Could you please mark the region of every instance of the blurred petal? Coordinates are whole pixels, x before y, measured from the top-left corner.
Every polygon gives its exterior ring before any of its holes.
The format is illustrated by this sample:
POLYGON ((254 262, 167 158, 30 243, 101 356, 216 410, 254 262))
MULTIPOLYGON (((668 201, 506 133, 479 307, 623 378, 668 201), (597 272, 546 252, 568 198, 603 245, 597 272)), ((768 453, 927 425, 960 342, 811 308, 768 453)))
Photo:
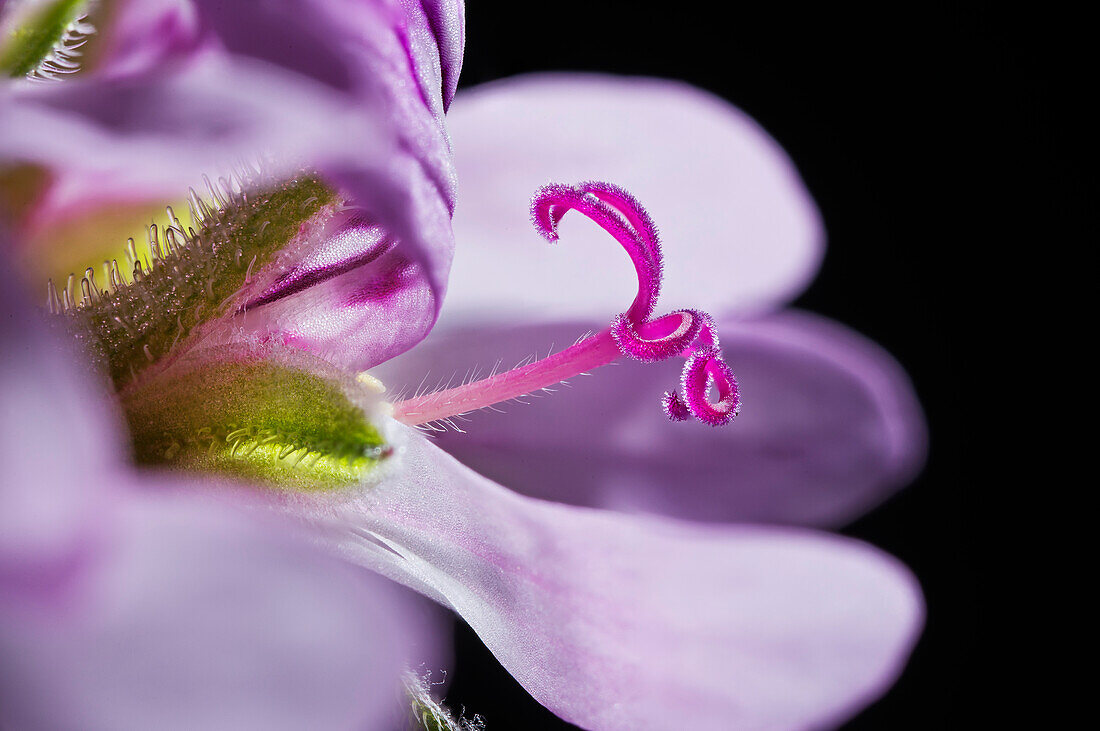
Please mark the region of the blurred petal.
POLYGON ((204 493, 201 480, 167 483, 125 467, 112 411, 66 361, 71 355, 50 341, 36 317, 10 287, 0 291, 2 349, 0 360, 2 479, 0 483, 0 727, 24 729, 266 728, 385 728, 401 709, 399 674, 410 660, 409 649, 418 643, 433 656, 432 616, 380 578, 368 578, 318 554, 294 536, 294 526, 237 510, 223 488, 218 502, 204 493))
POLYGON ((355 71, 349 50, 343 47, 342 36, 333 16, 338 7, 348 13, 347 24, 354 27, 360 20, 377 12, 376 8, 384 3, 359 2, 354 4, 345 0, 272 0, 252 4, 246 8, 219 0, 192 0, 201 13, 202 21, 216 36, 223 47, 233 55, 252 58, 292 70, 314 81, 338 90, 348 90, 352 87, 355 71))
POLYGON ((95 507, 112 493, 111 476, 119 473, 125 454, 114 405, 105 399, 92 378, 80 368, 75 349, 48 336, 38 314, 20 296, 17 286, 0 287, 0 425, 0 579, 47 590, 68 571, 87 546, 103 537, 95 507))
POLYGON ((546 320, 596 317, 605 321, 622 310, 634 295, 633 273, 602 231, 581 219, 565 220, 561 249, 545 246, 528 223, 528 201, 536 188, 548 182, 571 183, 594 179, 616 183, 636 195, 659 225, 665 247, 664 310, 688 306, 713 312, 766 310, 795 296, 815 274, 822 256, 824 236, 820 214, 785 151, 749 117, 720 98, 681 83, 654 79, 572 74, 519 76, 460 92, 448 117, 463 188, 455 218, 456 239, 460 242, 447 309, 506 310, 546 320))
POLYGON ((362 563, 443 601, 468 622, 503 664, 534 697, 564 719, 591 729, 686 728, 807 728, 842 720, 886 690, 903 666, 923 622, 923 605, 915 580, 903 566, 869 546, 846 539, 790 529, 703 526, 553 504, 519 496, 469 471, 417 434, 410 434, 404 469, 341 505, 320 508, 316 517, 327 524, 327 537, 347 559, 362 563))
POLYGON ((160 191, 172 185, 177 194, 198 181, 203 172, 215 174, 228 170, 242 157, 247 159, 266 150, 277 150, 288 158, 281 163, 288 168, 307 160, 339 159, 340 155, 381 158, 385 148, 381 140, 359 153, 346 152, 347 143, 324 139, 335 132, 351 133, 359 124, 367 127, 357 133, 366 138, 384 133, 383 121, 356 114, 347 101, 299 78, 264 65, 240 63, 229 66, 224 60, 209 56, 179 72, 150 79, 80 80, 19 90, 2 89, 0 153, 5 160, 19 160, 116 177, 111 186, 147 184, 160 191))
POLYGON ((399 677, 421 626, 412 597, 399 596, 391 583, 328 560, 281 536, 288 526, 255 524, 215 503, 165 491, 166 485, 148 485, 149 491, 132 494, 111 512, 112 540, 95 555, 64 598, 45 609, 0 592, 0 726, 23 729, 215 729, 390 728, 402 709, 399 677))
MULTIPOLYGON (((729 426, 718 430, 699 423, 670 423, 658 404, 663 391, 677 385, 682 360, 649 365, 624 360, 522 404, 502 404, 503 414, 484 409, 456 422, 467 432, 439 434, 437 443, 482 474, 525 494, 568 503, 656 513, 698 520, 839 526, 859 516, 906 485, 923 463, 926 439, 924 419, 907 375, 887 353, 856 333, 823 318, 792 312, 757 320, 719 319, 723 350, 738 378, 745 404, 741 415, 729 426)), ((484 375, 499 359, 505 369, 530 354, 565 347, 586 330, 582 324, 562 324, 533 328, 449 327, 446 322, 413 352, 371 371, 395 393, 468 377, 477 367, 484 375)))
POLYGON ((138 75, 166 64, 185 61, 209 40, 203 36, 195 6, 187 0, 98 0, 90 10, 89 20, 98 32, 84 48, 83 66, 88 74, 111 78, 138 75))

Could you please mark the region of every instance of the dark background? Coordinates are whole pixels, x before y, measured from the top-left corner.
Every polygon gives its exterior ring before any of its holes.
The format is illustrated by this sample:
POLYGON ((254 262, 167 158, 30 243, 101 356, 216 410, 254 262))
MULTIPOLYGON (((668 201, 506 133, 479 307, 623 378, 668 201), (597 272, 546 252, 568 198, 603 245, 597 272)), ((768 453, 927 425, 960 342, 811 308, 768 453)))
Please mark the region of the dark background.
MULTIPOLYGON (((960 411, 964 382, 955 333, 957 270, 980 241, 979 208, 997 123, 988 112, 997 88, 1013 72, 1010 46, 982 8, 923 7, 919 13, 899 6, 867 12, 774 5, 746 8, 724 3, 589 3, 567 6, 475 1, 468 4, 467 42, 462 87, 527 71, 565 69, 659 76, 685 80, 722 96, 752 115, 791 155, 823 213, 830 242, 822 271, 796 306, 827 315, 862 332, 894 354, 911 374, 930 423, 931 451, 925 471, 908 489, 843 532, 881 547, 906 562, 920 578, 928 605, 927 628, 902 678, 886 696, 846 725, 845 729, 963 728, 961 693, 972 677, 976 600, 981 583, 971 550, 971 507, 977 499, 962 475, 963 436, 960 411)), ((531 700, 464 625, 457 630, 457 659, 447 703, 483 715, 490 729, 574 729, 531 700)))

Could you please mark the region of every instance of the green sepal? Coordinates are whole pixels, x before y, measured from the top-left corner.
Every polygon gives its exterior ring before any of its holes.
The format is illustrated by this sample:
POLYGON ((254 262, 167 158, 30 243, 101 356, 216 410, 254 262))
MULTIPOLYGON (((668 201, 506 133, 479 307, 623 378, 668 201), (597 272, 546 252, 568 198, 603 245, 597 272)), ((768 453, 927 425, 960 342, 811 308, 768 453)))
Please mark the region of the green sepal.
POLYGON ((269 345, 261 347, 232 347, 201 350, 148 377, 122 393, 122 405, 130 430, 135 459, 139 463, 235 477, 275 487, 302 490, 327 490, 361 483, 392 451, 378 425, 376 397, 341 372, 301 352, 269 345))
POLYGON ((28 14, 17 27, 12 30, 6 38, 0 39, 0 72, 15 78, 26 76, 39 66, 62 39, 69 25, 79 18, 86 4, 86 0, 56 0, 28 14))
POLYGON ((416 675, 408 671, 403 679, 410 706, 410 715, 408 719, 407 731, 485 731, 486 725, 483 719, 479 716, 468 718, 456 714, 444 704, 433 697, 430 690, 430 677, 416 675))
MULTIPOLYGON (((177 239, 178 246, 138 268, 141 273, 124 286, 108 288, 103 281, 89 288, 94 292, 82 305, 63 313, 69 331, 78 339, 93 362, 110 376, 117 389, 124 387, 154 363, 189 347, 188 338, 206 324, 233 313, 246 286, 271 264, 314 224, 319 231, 336 202, 336 194, 316 176, 304 175, 296 179, 250 191, 248 195, 236 197, 209 213, 199 232, 185 240, 177 239)), ((73 292, 73 300, 80 300, 80 291, 73 292)))

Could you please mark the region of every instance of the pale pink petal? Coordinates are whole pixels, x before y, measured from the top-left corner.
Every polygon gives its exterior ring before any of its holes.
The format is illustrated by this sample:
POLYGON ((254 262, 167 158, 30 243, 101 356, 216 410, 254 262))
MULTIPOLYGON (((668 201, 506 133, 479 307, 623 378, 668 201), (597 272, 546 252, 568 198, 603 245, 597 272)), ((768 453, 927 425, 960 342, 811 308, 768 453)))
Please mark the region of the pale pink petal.
POLYGON ((0 107, 0 160, 37 163, 50 168, 70 168, 111 179, 111 188, 143 183, 161 191, 171 185, 179 196, 205 172, 215 176, 229 171, 241 158, 252 159, 265 150, 279 150, 284 167, 307 161, 342 160, 353 154, 365 163, 373 157, 380 165, 386 143, 366 139, 385 132, 384 122, 359 113, 348 101, 320 87, 267 65, 239 62, 230 65, 223 59, 207 55, 175 73, 154 79, 84 80, 20 89, 0 88, 3 103, 0 107), (327 136, 337 133, 350 134, 359 127, 366 148, 353 153, 327 136))
MULTIPOLYGON (((454 421, 466 433, 438 433, 436 443, 479 472, 525 494, 568 503, 656 513, 697 520, 781 523, 835 527, 847 523, 909 483, 924 461, 926 438, 924 419, 908 376, 886 352, 843 326, 809 314, 790 312, 756 320, 719 319, 724 356, 737 375, 743 401, 742 412, 730 425, 717 429, 702 424, 669 422, 659 404, 662 393, 677 386, 682 360, 643 364, 625 360, 520 403, 506 403, 454 421)), ((587 329, 579 323, 535 327, 460 325, 446 318, 427 340, 409 353, 372 371, 396 395, 483 375, 499 362, 505 370, 525 357, 568 346, 587 329)))
POLYGON ((471 472, 416 433, 410 433, 401 470, 340 503, 297 504, 325 527, 324 539, 347 558, 376 569, 451 606, 472 627, 505 667, 534 697, 564 719, 590 729, 762 729, 818 727, 838 722, 881 694, 896 679, 922 626, 923 601, 913 576, 895 560, 857 541, 794 529, 707 526, 554 504, 520 496, 471 472))
POLYGON ((111 537, 83 562, 82 571, 47 603, 0 590, 0 727, 16 729, 390 729, 403 713, 400 677, 417 637, 429 628, 415 598, 398 594, 390 582, 315 555, 314 551, 283 536, 289 527, 276 522, 263 526, 212 501, 197 500, 190 484, 151 484, 115 504, 110 515, 111 537))
POLYGON ((573 74, 545 74, 510 78, 460 92, 448 117, 462 188, 454 223, 458 247, 448 309, 502 310, 542 319, 607 318, 622 311, 634 295, 633 271, 599 228, 580 218, 564 221, 560 247, 548 247, 528 224, 528 202, 536 188, 549 182, 572 184, 591 179, 613 182, 632 192, 649 211, 661 231, 666 261, 662 309, 693 307, 713 312, 766 310, 797 295, 816 272, 823 252, 824 233, 820 215, 789 157, 751 118, 721 99, 682 83, 655 79, 573 74))
POLYGON ((168 64, 184 62, 211 40, 203 33, 196 6, 188 0, 114 0, 92 6, 89 20, 96 28, 96 33, 85 47, 85 56, 82 73, 104 77, 121 77, 139 75, 168 64))
POLYGON ((432 614, 384 581, 321 557, 298 536, 298 526, 256 514, 267 507, 221 485, 209 490, 200 479, 169 482, 126 465, 120 425, 112 419, 113 409, 81 373, 74 354, 47 337, 40 319, 10 287, 0 291, 0 335, 6 345, 0 353, 0 465, 0 727, 26 729, 264 728, 384 728, 402 710, 399 675, 411 660, 438 656, 432 614))
POLYGON ((121 470, 126 454, 115 409, 81 365, 81 356, 71 344, 47 334, 39 314, 22 299, 19 287, 7 286, 0 288, 0 439, 0 579, 46 589, 72 568, 82 551, 102 537, 97 506, 112 494, 111 478, 121 470))

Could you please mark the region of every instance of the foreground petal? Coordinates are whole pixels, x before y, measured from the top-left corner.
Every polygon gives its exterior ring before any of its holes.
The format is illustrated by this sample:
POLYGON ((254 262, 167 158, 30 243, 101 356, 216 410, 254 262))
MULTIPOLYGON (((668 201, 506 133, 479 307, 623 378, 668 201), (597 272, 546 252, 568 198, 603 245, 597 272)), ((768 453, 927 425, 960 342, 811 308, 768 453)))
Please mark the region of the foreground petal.
POLYGON ((449 605, 467 621, 502 663, 533 696, 564 719, 592 729, 800 728, 838 722, 875 698, 892 683, 906 659, 922 623, 922 599, 912 575, 896 561, 866 545, 846 539, 790 529, 703 526, 553 504, 519 496, 471 472, 417 434, 411 432, 400 472, 339 505, 298 503, 294 509, 312 513, 330 542, 344 557, 376 569, 449 605))
POLYGON ((0 397, 0 579, 47 589, 68 571, 86 546, 103 538, 96 506, 113 492, 110 477, 121 469, 125 453, 117 408, 97 391, 98 383, 80 368, 80 353, 49 336, 38 315, 21 297, 17 285, 0 288, 0 397))
POLYGON ((459 250, 447 308, 518 310, 528 316, 558 319, 597 317, 605 319, 621 310, 634 294, 632 273, 596 226, 566 219, 561 251, 545 246, 530 228, 527 203, 534 190, 549 181, 567 183, 590 179, 611 181, 631 191, 648 209, 661 230, 666 260, 663 303, 669 310, 688 305, 712 312, 767 309, 796 295, 817 271, 825 241, 820 215, 786 153, 748 116, 721 99, 681 83, 654 79, 572 74, 520 76, 460 92, 448 117, 463 187, 454 223, 459 250))
MULTIPOLYGON (((506 404, 455 421, 466 433, 440 433, 436 443, 479 472, 525 494, 569 503, 655 513, 698 520, 778 523, 838 527, 880 503, 910 481, 924 461, 926 437, 923 415, 907 375, 886 352, 843 326, 809 314, 790 312, 757 320, 720 319, 723 350, 741 385, 745 406, 735 423, 717 430, 698 423, 670 423, 659 406, 660 394, 677 383, 681 361, 649 365, 625 360, 521 404, 506 404)), ((470 376, 478 368, 483 374, 499 361, 507 368, 531 353, 567 346, 585 330, 581 324, 561 324, 536 328, 461 327, 443 322, 427 341, 406 355, 371 371, 396 393, 470 376)))
POLYGON ((88 174, 97 173, 110 181, 112 190, 151 186, 156 192, 170 188, 179 196, 205 172, 216 175, 229 171, 241 158, 252 159, 268 150, 281 153, 279 172, 307 162, 336 161, 348 155, 346 145, 327 138, 335 133, 362 135, 366 150, 356 150, 360 163, 383 165, 386 139, 371 143, 368 137, 387 134, 382 120, 357 113, 349 101, 299 77, 262 64, 239 61, 232 64, 208 54, 188 66, 147 78, 73 80, 62 85, 39 85, 24 89, 2 89, 0 111, 0 162, 21 161, 53 168, 72 168, 88 174))
POLYGON ((170 63, 183 62, 193 54, 198 53, 209 38, 204 38, 195 5, 183 0, 109 0, 91 6, 89 20, 97 29, 97 33, 86 47, 82 74, 116 78, 140 75, 170 63))
POLYGON ((240 511, 223 489, 218 501, 200 494, 201 480, 166 482, 139 475, 123 463, 125 453, 111 407, 80 376, 71 355, 53 343, 10 286, 0 291, 0 335, 6 345, 0 354, 0 668, 0 727, 26 729, 266 728, 385 728, 400 709, 399 677, 413 644, 434 655, 431 618, 386 581, 349 570, 293 537, 293 526, 240 511))
POLYGON ((10 729, 217 729, 389 729, 402 710, 400 680, 412 642, 422 630, 413 598, 396 594, 390 582, 349 569, 279 535, 288 526, 255 524, 213 502, 195 499, 192 485, 180 484, 177 495, 163 492, 169 486, 148 484, 152 491, 129 495, 110 510, 111 540, 84 559, 84 570, 45 606, 0 589, 0 725, 10 729))

